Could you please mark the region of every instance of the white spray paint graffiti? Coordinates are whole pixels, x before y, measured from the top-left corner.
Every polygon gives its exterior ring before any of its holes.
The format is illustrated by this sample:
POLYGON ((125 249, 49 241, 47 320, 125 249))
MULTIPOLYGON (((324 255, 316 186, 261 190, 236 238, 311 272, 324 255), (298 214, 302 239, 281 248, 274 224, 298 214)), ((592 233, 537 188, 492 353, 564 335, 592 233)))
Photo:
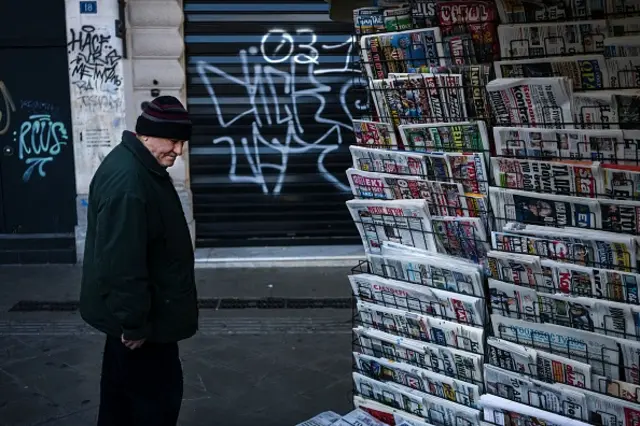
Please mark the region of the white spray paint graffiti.
POLYGON ((348 104, 347 95, 350 89, 366 84, 352 62, 353 38, 348 38, 342 43, 334 45, 318 45, 316 33, 309 29, 297 29, 295 37, 282 29, 273 29, 263 36, 260 47, 253 46, 239 51, 242 77, 233 76, 213 65, 204 61, 197 62, 197 71, 207 90, 214 107, 219 125, 227 130, 243 117, 252 117, 251 135, 237 140, 229 135, 213 138, 213 144, 229 144, 231 156, 228 177, 234 183, 253 183, 259 186, 264 194, 280 195, 287 172, 290 155, 317 152, 317 170, 321 176, 341 190, 348 191, 348 187, 326 169, 324 162, 327 155, 338 150, 343 141, 345 131, 351 132, 352 107, 358 110, 367 110, 366 101, 354 101, 352 106, 348 104), (215 91, 212 80, 222 78, 226 85, 232 84, 242 86, 249 100, 247 109, 226 121, 223 106, 215 91), (327 95, 331 93, 333 87, 319 82, 316 75, 346 75, 345 81, 336 95, 345 114, 345 120, 341 122, 324 116, 327 103, 327 95), (348 47, 344 62, 344 67, 336 69, 316 69, 321 63, 322 53, 348 47), (301 119, 298 107, 300 98, 314 98, 317 105, 313 118, 305 121, 301 119), (313 140, 306 140, 304 124, 327 125, 327 130, 313 140), (280 136, 268 138, 263 136, 263 129, 275 125, 286 125, 286 132, 280 136), (250 168, 251 175, 237 175, 238 161, 242 154, 250 168), (266 148, 276 152, 280 159, 277 163, 264 161, 260 154, 266 148), (264 61, 258 61, 250 69, 248 57, 259 53, 264 61), (297 77, 305 79, 312 88, 298 90, 297 77), (276 182, 268 185, 265 174, 276 171, 276 182), (283 64, 289 65, 287 71, 274 67, 283 64), (311 40, 307 42, 295 41, 303 37, 311 40))

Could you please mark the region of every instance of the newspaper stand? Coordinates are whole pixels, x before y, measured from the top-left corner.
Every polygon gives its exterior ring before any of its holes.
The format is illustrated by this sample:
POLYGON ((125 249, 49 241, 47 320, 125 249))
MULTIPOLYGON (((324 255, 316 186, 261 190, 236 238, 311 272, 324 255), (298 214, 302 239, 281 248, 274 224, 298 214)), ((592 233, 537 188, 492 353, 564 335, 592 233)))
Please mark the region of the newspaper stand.
POLYGON ((375 296, 367 287, 354 287, 353 351, 371 358, 354 358, 354 372, 381 383, 395 383, 441 401, 441 406, 410 403, 396 391, 354 384, 354 394, 418 416, 427 424, 442 426, 488 424, 556 424, 549 419, 574 424, 640 426, 640 257, 640 130, 640 0, 606 0, 599 10, 594 1, 577 11, 574 4, 547 1, 506 9, 504 2, 410 0, 408 8, 363 10, 354 14, 357 47, 370 101, 369 115, 353 118, 357 144, 352 149, 354 164, 348 173, 355 200, 388 201, 407 199, 423 200, 426 220, 381 209, 350 208, 368 254, 381 254, 389 242, 439 253, 481 265, 486 278, 478 291, 448 283, 421 268, 399 270, 397 264, 384 263, 379 268, 364 260, 351 272, 430 289, 441 289, 485 300, 486 311, 482 323, 464 321, 475 316, 462 308, 462 315, 449 316, 439 303, 428 303, 381 289, 375 296), (368 303, 412 315, 483 329, 482 353, 468 350, 479 346, 462 335, 452 346, 416 323, 391 314, 375 317, 357 308, 368 303), (481 356, 480 378, 466 370, 449 370, 443 359, 431 358, 401 342, 423 343, 481 356), (488 408, 463 391, 466 386, 503 399, 504 406, 488 408), (393 373, 387 361, 416 368, 413 381, 393 373), (476 419, 447 409, 450 402, 478 410, 476 419), (362 330, 376 330, 395 339, 377 340, 363 335, 362 330), (429 373, 436 373, 456 382, 424 382, 429 373), (534 93, 567 93, 568 101, 554 95, 533 100, 534 93), (490 382, 488 372, 511 378, 503 383, 490 382), (591 337, 612 343, 594 350, 591 337), (523 363, 514 348, 532 358, 523 363), (588 365, 588 376, 574 366, 588 365), (514 387, 516 382, 527 388, 523 394, 514 387), (541 368, 553 360, 553 370, 541 368), (542 225, 549 232, 525 225, 542 225), (568 282, 557 278, 567 272, 568 282))

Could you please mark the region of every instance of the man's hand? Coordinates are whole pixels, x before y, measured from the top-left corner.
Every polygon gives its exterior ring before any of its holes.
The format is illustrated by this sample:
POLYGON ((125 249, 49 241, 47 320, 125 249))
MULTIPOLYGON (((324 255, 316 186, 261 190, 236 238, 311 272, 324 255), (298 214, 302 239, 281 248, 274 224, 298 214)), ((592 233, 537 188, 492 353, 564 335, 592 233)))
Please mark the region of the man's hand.
POLYGON ((126 340, 122 334, 121 339, 122 343, 128 348, 132 350, 139 348, 143 345, 146 339, 136 340, 126 340))

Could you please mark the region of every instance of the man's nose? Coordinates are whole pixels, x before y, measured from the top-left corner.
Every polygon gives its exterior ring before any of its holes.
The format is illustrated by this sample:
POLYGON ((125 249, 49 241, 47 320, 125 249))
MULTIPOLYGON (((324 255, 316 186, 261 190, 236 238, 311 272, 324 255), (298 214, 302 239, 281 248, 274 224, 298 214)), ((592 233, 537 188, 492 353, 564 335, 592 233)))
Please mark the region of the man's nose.
POLYGON ((184 142, 178 142, 174 144, 174 148, 173 151, 176 155, 181 156, 183 152, 184 144, 184 142))

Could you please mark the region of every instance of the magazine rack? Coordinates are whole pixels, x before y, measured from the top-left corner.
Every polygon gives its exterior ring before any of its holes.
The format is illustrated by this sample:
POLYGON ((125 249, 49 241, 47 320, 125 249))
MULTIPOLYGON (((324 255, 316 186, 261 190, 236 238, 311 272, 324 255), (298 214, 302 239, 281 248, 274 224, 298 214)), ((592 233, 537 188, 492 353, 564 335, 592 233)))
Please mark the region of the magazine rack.
MULTIPOLYGON (((380 255, 386 241, 460 258, 482 265, 486 277, 537 293, 531 304, 510 293, 501 293, 485 281, 481 291, 470 291, 466 283, 442 285, 446 278, 418 268, 401 270, 388 263, 375 270, 368 260, 354 267, 352 274, 369 274, 392 280, 484 298, 487 306, 486 321, 472 324, 444 312, 441 306, 383 291, 376 298, 365 288, 355 288, 354 299, 415 315, 411 318, 390 315, 376 317, 355 309, 353 327, 365 327, 399 337, 398 342, 368 341, 354 331, 353 352, 410 365, 479 386, 484 392, 588 424, 640 425, 640 407, 607 409, 609 401, 640 403, 639 363, 626 360, 634 346, 624 342, 640 342, 639 256, 640 206, 640 39, 640 6, 637 0, 607 0, 600 11, 591 3, 578 13, 568 3, 537 2, 510 11, 480 0, 471 3, 412 0, 404 11, 395 10, 376 20, 376 11, 357 12, 355 34, 370 110, 354 120, 355 143, 353 168, 347 172, 355 200, 424 200, 427 219, 349 207, 368 254, 380 255), (441 345, 420 322, 421 316, 482 328, 495 340, 482 342, 484 363, 524 379, 582 389, 578 384, 590 383, 587 406, 563 397, 552 400, 544 392, 531 389, 519 396, 510 383, 489 384, 467 373, 449 373, 441 359, 427 360, 422 353, 396 347, 402 339, 441 345), (536 361, 518 366, 512 351, 496 342, 506 342, 569 360, 560 370, 543 371, 536 361), (613 340, 616 350, 604 346, 599 352, 571 333, 588 333, 613 340), (600 314, 597 322, 590 318, 590 303, 621 310, 600 314), (524 327, 505 325, 502 317, 542 326, 523 334, 524 327), (563 345, 544 326, 561 326, 566 334, 563 345), (589 378, 579 371, 569 372, 570 361, 590 366, 589 378), (503 227, 513 223, 544 226, 548 234, 537 228, 503 227), (523 256, 537 259, 537 269, 524 264, 523 256), (612 374, 594 375, 591 370, 612 374)), ((537 420, 502 407, 478 417, 486 424, 536 424, 537 420)), ((442 412, 411 411, 433 425, 478 424, 442 412)), ((383 381, 394 381, 379 364, 354 362, 354 372, 383 381)), ((399 409, 409 409, 393 396, 355 387, 353 393, 399 409)), ((442 387, 414 388, 453 402, 442 387)), ((466 351, 478 344, 463 341, 442 347, 466 351)))

